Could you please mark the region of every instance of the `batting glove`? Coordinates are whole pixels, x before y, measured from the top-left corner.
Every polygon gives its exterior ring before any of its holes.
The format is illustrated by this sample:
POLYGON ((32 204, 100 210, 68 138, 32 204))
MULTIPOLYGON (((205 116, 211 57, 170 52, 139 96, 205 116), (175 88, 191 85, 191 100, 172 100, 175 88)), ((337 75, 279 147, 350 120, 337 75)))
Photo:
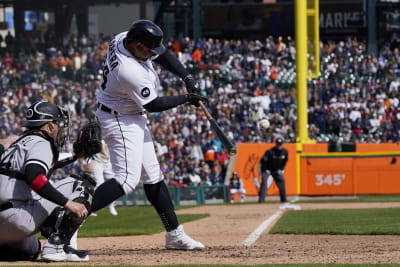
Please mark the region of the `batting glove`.
POLYGON ((184 79, 184 81, 186 85, 187 91, 190 93, 201 95, 201 91, 199 87, 198 86, 197 82, 194 80, 193 76, 189 75, 184 79))
POLYGON ((208 102, 208 99, 205 97, 197 94, 191 93, 190 93, 186 95, 187 97, 187 102, 189 102, 191 104, 197 106, 195 107, 199 107, 199 101, 203 101, 201 102, 206 103, 208 102))

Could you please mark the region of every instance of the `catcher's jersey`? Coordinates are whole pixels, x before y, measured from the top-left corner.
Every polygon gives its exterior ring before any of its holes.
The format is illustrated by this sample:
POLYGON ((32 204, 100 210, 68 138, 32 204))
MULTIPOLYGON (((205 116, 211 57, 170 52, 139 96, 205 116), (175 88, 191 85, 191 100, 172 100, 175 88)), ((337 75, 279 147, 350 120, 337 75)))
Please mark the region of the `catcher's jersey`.
POLYGON ((144 111, 143 105, 147 104, 157 97, 160 82, 157 74, 153 67, 151 60, 143 61, 136 59, 124 46, 123 41, 128 33, 126 31, 115 36, 110 43, 107 51, 107 55, 103 72, 103 78, 97 96, 98 102, 122 114, 137 114, 144 111))
MULTIPOLYGON (((9 169, 14 171, 25 172, 25 167, 30 164, 38 164, 44 168, 46 175, 52 167, 53 153, 49 141, 38 135, 28 135, 20 140, 3 153, 0 158, 1 167, 3 168, 5 164, 9 165, 9 169)), ((24 180, 20 180, 3 175, 0 175, 0 204, 4 203, 10 200, 25 200, 32 199, 34 193, 29 186, 24 180)))

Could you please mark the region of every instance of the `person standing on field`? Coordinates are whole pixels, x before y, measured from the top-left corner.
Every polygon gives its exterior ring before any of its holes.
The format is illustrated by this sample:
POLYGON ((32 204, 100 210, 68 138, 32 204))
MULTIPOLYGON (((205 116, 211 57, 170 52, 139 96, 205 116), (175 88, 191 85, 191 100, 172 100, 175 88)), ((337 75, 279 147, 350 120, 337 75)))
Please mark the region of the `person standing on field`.
POLYGON ((260 164, 260 173, 262 178, 262 182, 260 188, 259 194, 259 198, 258 202, 264 202, 266 195, 268 187, 268 178, 271 174, 275 182, 278 187, 280 194, 280 202, 287 202, 286 191, 285 189, 284 170, 288 160, 288 153, 287 149, 283 148, 283 139, 279 136, 275 141, 276 145, 272 148, 266 151, 261 159, 260 164))
POLYGON ((133 191, 141 180, 144 185, 144 190, 149 201, 156 209, 167 232, 165 245, 167 249, 200 250, 204 248, 203 244, 192 239, 184 232, 183 226, 179 224, 169 192, 164 180, 155 151, 151 134, 147 126, 147 112, 161 112, 188 103, 199 107, 199 101, 206 101, 193 78, 173 54, 163 46, 163 32, 159 27, 149 20, 138 20, 133 23, 128 31, 116 35, 111 41, 108 48, 103 72, 103 76, 97 96, 97 107, 96 116, 101 125, 103 137, 109 148, 111 163, 113 167, 114 177, 99 186, 96 191, 90 212, 95 212, 109 204, 120 197, 133 191), (186 85, 189 94, 159 97, 160 81, 158 75, 153 66, 153 61, 182 78, 186 85))

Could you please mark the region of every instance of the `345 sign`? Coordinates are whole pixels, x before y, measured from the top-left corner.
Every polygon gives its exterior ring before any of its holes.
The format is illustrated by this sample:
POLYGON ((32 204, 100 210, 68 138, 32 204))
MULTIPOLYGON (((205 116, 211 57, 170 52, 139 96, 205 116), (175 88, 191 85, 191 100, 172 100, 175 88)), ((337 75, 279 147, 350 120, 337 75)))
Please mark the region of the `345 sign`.
POLYGON ((345 181, 346 175, 343 173, 336 173, 332 174, 331 173, 327 174, 315 174, 315 185, 318 186, 328 185, 329 186, 340 186, 345 181))
POLYGON ((310 172, 308 176, 307 188, 304 188, 303 193, 313 195, 332 195, 351 194, 353 191, 353 181, 352 172, 337 170, 329 171, 323 171, 319 170, 319 171, 310 172))

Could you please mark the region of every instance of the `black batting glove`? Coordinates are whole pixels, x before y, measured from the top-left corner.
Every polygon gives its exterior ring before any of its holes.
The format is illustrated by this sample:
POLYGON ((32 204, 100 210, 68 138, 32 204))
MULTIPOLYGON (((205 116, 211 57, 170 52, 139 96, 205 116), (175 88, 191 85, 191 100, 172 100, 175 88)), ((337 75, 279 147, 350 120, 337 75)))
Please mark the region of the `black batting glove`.
POLYGON ((196 94, 191 93, 186 95, 187 97, 187 102, 189 102, 191 104, 197 106, 195 107, 199 107, 200 106, 199 101, 203 101, 201 102, 206 103, 208 102, 208 99, 206 97, 196 94))
POLYGON ((189 75, 184 79, 184 80, 188 92, 191 93, 200 95, 201 93, 200 87, 199 89, 197 82, 194 80, 193 76, 189 75))

